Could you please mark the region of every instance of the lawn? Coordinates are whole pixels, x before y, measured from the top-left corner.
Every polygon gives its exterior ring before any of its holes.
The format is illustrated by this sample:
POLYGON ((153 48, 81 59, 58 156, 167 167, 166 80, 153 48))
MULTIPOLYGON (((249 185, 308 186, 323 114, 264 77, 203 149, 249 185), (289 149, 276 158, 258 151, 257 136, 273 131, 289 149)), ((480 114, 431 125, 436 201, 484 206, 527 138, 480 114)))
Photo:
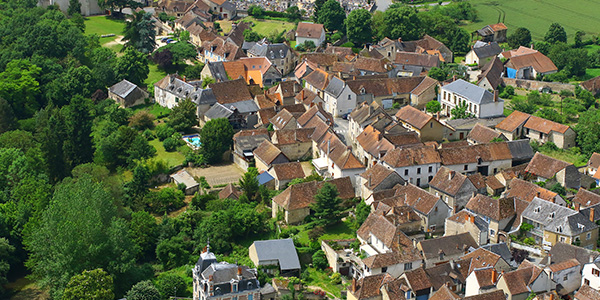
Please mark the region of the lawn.
POLYGON ((144 82, 148 87, 159 81, 159 80, 163 78, 168 74, 163 70, 158 68, 157 64, 150 62, 148 66, 149 66, 149 73, 147 78, 144 82))
POLYGON ((340 284, 333 284, 329 276, 324 272, 311 267, 307 269, 309 275, 309 279, 307 283, 310 286, 315 286, 321 288, 326 291, 334 295, 338 298, 342 297, 341 296, 341 289, 344 287, 340 284))
POLYGON ((164 148, 161 141, 154 139, 148 143, 153 146, 157 151, 157 155, 155 159, 160 159, 165 161, 170 168, 176 166, 181 165, 186 158, 180 153, 176 151, 172 152, 167 152, 164 148))
MULTIPOLYGON (((87 35, 96 34, 100 36, 108 34, 115 34, 115 36, 110 37, 100 38, 100 42, 103 46, 108 43, 113 42, 120 36, 122 36, 125 23, 123 20, 116 20, 106 16, 94 16, 85 18, 85 34, 87 35)), ((111 44, 110 48, 116 51, 118 51, 123 47, 120 45, 111 44)))
POLYGON ((157 118, 164 116, 166 116, 172 111, 168 108, 167 108, 155 103, 150 103, 152 104, 146 104, 135 106, 130 109, 132 109, 134 114, 138 112, 138 111, 145 110, 156 117, 157 118))
MULTIPOLYGON (((345 221, 337 224, 331 227, 326 227, 326 233, 322 235, 319 239, 319 241, 323 240, 338 239, 350 239, 356 237, 355 230, 351 230, 351 222, 345 221)), ((301 244, 308 245, 309 243, 308 232, 311 230, 306 228, 306 225, 302 225, 297 228, 301 231, 297 234, 298 240, 301 244)))
POLYGON ((597 52, 600 51, 600 45, 596 45, 592 44, 593 45, 587 45, 582 48, 587 49, 589 54, 592 54, 597 52))
POLYGON ((554 151, 548 151, 540 147, 539 152, 545 155, 564 161, 574 164, 577 167, 585 166, 589 162, 584 155, 571 152, 567 150, 562 150, 562 149, 554 151))
POLYGON ((586 78, 592 78, 600 76, 600 68, 590 68, 586 69, 586 78))
MULTIPOLYGON (((272 20, 259 20, 252 17, 247 17, 242 20, 245 21, 254 23, 252 30, 264 36, 268 35, 275 30, 279 32, 283 31, 288 31, 296 28, 296 24, 291 22, 272 20)), ((224 34, 227 34, 231 30, 232 26, 232 21, 219 21, 224 34)))
POLYGON ((600 31, 600 20, 596 12, 600 11, 600 1, 588 0, 571 1, 559 0, 506 0, 502 1, 490 0, 468 0, 478 12, 478 17, 479 21, 463 26, 470 32, 477 30, 488 24, 493 24, 503 20, 509 29, 509 36, 516 27, 526 27, 531 31, 533 40, 542 40, 551 23, 556 22, 560 23, 565 29, 571 42, 576 31, 580 30, 586 32, 588 36, 592 34, 597 35, 600 31))

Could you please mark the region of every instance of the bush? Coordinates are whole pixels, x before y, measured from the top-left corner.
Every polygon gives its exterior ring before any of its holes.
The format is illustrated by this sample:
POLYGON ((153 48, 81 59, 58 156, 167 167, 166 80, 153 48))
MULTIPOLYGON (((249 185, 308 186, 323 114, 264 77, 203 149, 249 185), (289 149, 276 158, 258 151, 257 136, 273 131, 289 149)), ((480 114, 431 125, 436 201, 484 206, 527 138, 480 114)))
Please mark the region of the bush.
POLYGON ((524 239, 523 242, 524 243, 527 245, 534 245, 536 244, 535 239, 531 237, 528 237, 524 239))
POLYGON ((338 285, 336 284, 341 284, 342 280, 341 278, 341 274, 339 273, 333 273, 330 277, 330 279, 332 283, 338 285))
POLYGON ((157 288, 164 299, 169 299, 170 296, 187 296, 187 285, 185 281, 182 277, 172 274, 164 274, 159 277, 157 284, 157 288))
POLYGON ((170 126, 166 124, 161 124, 156 127, 156 134, 160 141, 163 141, 168 138, 172 136, 175 132, 175 130, 170 126))
POLYGON ((142 134, 143 137, 147 140, 152 140, 156 138, 156 136, 150 129, 146 129, 142 134))
POLYGON ((180 142, 181 140, 176 139, 172 137, 169 137, 163 141, 163 145, 164 149, 168 152, 172 152, 176 150, 181 144, 180 142))
POLYGON ((400 103, 398 102, 394 102, 392 106, 393 109, 399 109, 400 107, 400 103))
POLYGON ((323 227, 321 226, 317 226, 308 232, 308 236, 311 241, 315 241, 319 239, 318 238, 324 234, 325 234, 325 231, 323 227))
POLYGON ((328 267, 328 263, 327 259, 323 250, 319 250, 315 252, 312 257, 313 265, 316 268, 320 270, 323 270, 327 268, 328 267))
POLYGON ((540 148, 543 151, 558 151, 559 149, 553 142, 549 141, 542 145, 540 148))

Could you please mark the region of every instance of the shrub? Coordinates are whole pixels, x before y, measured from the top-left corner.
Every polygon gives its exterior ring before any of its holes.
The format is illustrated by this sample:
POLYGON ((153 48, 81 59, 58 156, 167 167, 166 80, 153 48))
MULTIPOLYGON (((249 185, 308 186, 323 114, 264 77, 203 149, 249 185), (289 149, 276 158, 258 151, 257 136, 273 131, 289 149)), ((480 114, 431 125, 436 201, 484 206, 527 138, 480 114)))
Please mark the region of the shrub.
POLYGON ((400 103, 398 102, 394 102, 392 106, 393 109, 399 109, 400 107, 400 103))
POLYGON ((328 266, 328 264, 327 259, 323 250, 319 250, 315 252, 312 257, 313 265, 316 268, 320 270, 323 270, 327 268, 328 266))
POLYGON ((180 141, 182 140, 178 140, 172 137, 169 137, 163 141, 163 145, 164 149, 168 152, 172 152, 176 150, 179 145, 180 147, 180 141))
POLYGON ((162 141, 172 136, 175 132, 175 130, 167 124, 161 124, 156 127, 156 134, 160 141, 162 141))
POLYGON ((318 226, 316 227, 315 227, 311 230, 308 232, 308 236, 311 241, 315 241, 326 232, 322 226, 318 226))
POLYGON ((330 277, 331 282, 334 284, 341 284, 342 280, 341 278, 341 274, 339 273, 333 273, 330 277))
POLYGON ((150 129, 146 129, 142 134, 143 137, 147 140, 152 140, 156 138, 156 136, 150 129))
POLYGON ((534 245, 536 244, 535 239, 531 237, 528 237, 524 239, 523 242, 524 243, 527 245, 534 245))

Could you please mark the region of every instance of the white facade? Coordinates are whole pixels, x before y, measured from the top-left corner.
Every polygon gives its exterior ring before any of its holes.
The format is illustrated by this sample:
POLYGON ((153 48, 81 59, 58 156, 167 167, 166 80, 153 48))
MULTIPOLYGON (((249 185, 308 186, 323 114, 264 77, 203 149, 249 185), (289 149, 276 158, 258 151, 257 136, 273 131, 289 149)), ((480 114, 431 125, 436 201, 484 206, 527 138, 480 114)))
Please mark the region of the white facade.
POLYGON ((597 290, 600 290, 600 267, 596 264, 598 263, 588 263, 583 266, 582 273, 582 279, 581 283, 582 285, 586 284, 593 288, 597 290))
POLYGON ((333 117, 339 117, 346 114, 350 113, 356 106, 356 95, 348 86, 344 84, 344 87, 340 95, 336 97, 328 92, 324 92, 324 96, 325 110, 333 115, 333 117))
POLYGON ((317 47, 321 45, 325 40, 325 33, 324 29, 321 33, 321 35, 317 38, 302 37, 296 36, 296 45, 304 44, 307 41, 312 41, 317 47))
POLYGON ((382 161, 381 163, 388 168, 394 170, 404 179, 412 184, 416 185, 420 187, 428 187, 429 183, 433 178, 438 171, 441 165, 440 163, 436 163, 420 165, 416 165, 410 166, 393 168, 387 163, 382 161))
POLYGON ((489 103, 479 104, 475 102, 471 99, 469 99, 451 91, 445 90, 443 86, 438 99, 442 106, 442 111, 447 115, 451 115, 451 110, 462 103, 465 103, 467 106, 467 111, 473 115, 478 118, 487 118, 499 116, 503 115, 504 110, 504 101, 500 99, 489 103))

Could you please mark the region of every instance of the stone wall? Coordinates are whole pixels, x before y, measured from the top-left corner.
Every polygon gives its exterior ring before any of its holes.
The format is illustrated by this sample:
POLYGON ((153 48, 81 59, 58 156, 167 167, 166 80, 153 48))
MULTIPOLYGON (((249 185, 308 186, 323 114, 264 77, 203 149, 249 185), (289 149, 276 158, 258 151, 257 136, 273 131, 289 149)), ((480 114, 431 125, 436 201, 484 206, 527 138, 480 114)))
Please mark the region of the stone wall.
POLYGON ((556 82, 547 82, 531 80, 520 79, 506 78, 502 78, 505 85, 509 85, 515 87, 522 88, 530 90, 538 90, 546 87, 550 89, 555 92, 559 92, 562 90, 568 90, 574 93, 575 86, 571 84, 568 84, 556 82))

